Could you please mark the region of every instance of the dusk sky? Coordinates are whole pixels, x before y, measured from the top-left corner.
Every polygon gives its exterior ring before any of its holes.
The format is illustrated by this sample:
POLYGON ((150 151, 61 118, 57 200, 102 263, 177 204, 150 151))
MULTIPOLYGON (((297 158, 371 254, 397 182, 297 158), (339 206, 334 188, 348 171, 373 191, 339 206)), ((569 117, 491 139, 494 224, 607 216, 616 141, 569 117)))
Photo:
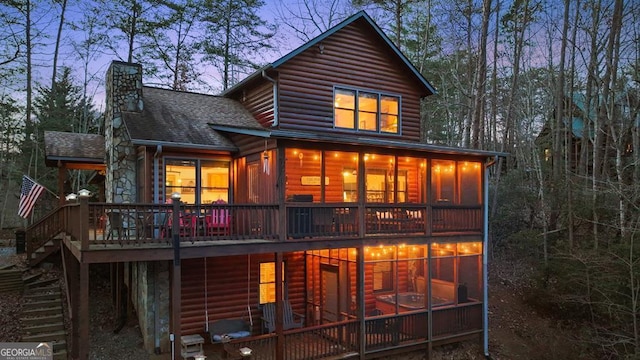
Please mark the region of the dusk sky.
MULTIPOLYGON (((253 61, 263 64, 271 62, 291 51, 305 42, 304 36, 311 38, 321 32, 316 28, 304 28, 304 34, 295 34, 292 30, 292 26, 300 27, 296 22, 298 17, 302 14, 309 17, 305 3, 315 9, 314 17, 318 22, 318 27, 328 28, 359 10, 350 6, 350 1, 340 0, 330 3, 320 0, 290 0, 284 1, 268 0, 258 13, 264 20, 277 25, 277 31, 274 40, 274 50, 260 52, 253 61), (329 6, 334 6, 333 11, 338 14, 332 18, 328 15, 330 11, 329 6)), ((37 14, 37 19, 42 36, 38 40, 38 47, 34 53, 33 79, 36 84, 46 85, 50 82, 53 53, 53 46, 60 16, 60 8, 47 4, 36 10, 37 14)), ((58 67, 66 66, 72 68, 72 74, 77 84, 81 84, 84 78, 82 62, 78 58, 78 51, 72 46, 72 41, 80 41, 86 37, 86 28, 74 29, 71 24, 77 22, 83 18, 85 8, 90 2, 80 0, 76 2, 69 2, 65 17, 58 67)), ((111 61, 118 60, 118 56, 112 53, 105 52, 95 54, 91 60, 88 71, 89 81, 89 95, 93 97, 95 103, 99 111, 104 101, 104 75, 111 61)), ((219 75, 214 71, 209 70, 210 65, 203 65, 205 75, 201 77, 211 88, 193 90, 216 94, 222 89, 219 75)), ((5 92, 17 94, 22 84, 18 84, 13 87, 4 87, 0 92, 5 92)), ((126 51, 119 51, 119 56, 123 57, 126 51)))

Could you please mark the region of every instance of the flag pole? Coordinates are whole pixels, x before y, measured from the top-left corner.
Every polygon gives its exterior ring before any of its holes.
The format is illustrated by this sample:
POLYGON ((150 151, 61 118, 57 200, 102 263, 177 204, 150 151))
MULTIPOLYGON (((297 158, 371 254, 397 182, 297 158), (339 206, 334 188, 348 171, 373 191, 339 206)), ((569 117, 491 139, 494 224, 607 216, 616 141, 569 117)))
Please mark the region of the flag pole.
POLYGON ((33 179, 27 175, 23 175, 33 182, 38 184, 43 187, 43 188, 54 196, 58 199, 61 198, 56 193, 50 190, 46 187, 33 179))

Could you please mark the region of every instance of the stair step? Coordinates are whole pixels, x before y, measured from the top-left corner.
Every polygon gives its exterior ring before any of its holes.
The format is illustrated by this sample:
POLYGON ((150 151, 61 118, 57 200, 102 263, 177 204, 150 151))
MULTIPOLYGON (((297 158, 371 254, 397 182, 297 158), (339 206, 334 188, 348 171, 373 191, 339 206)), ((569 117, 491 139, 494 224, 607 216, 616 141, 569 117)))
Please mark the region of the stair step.
POLYGON ((29 288, 25 289, 25 295, 42 294, 55 292, 59 292, 60 288, 58 284, 53 285, 41 287, 29 288))
POLYGON ((0 292, 23 291, 23 284, 21 283, 16 283, 14 284, 0 284, 0 292))
POLYGON ((68 355, 66 350, 61 350, 61 351, 53 353, 53 360, 66 360, 68 359, 68 355))
POLYGON ((22 278, 17 278, 13 279, 0 279, 0 285, 7 284, 13 284, 18 283, 23 284, 22 278))
POLYGON ((45 316, 36 317, 30 318, 22 318, 21 320, 22 324, 26 327, 35 326, 42 324, 52 323, 59 322, 63 321, 63 317, 61 313, 60 314, 45 316))
POLYGON ((27 318, 37 317, 42 316, 49 316, 59 314, 63 313, 62 312, 62 308, 60 303, 58 307, 57 307, 28 310, 23 310, 23 311, 22 315, 27 318))
POLYGON ((6 265, 0 266, 0 271, 3 270, 8 270, 13 268, 14 266, 15 268, 15 264, 8 264, 6 265))
POLYGON ((30 289, 40 287, 44 287, 44 286, 59 282, 57 278, 51 278, 53 279, 48 279, 36 281, 32 282, 33 283, 26 284, 26 287, 30 289))
POLYGON ((58 291, 47 293, 39 294, 41 293, 33 293, 25 295, 24 296, 24 300, 35 301, 54 300, 58 300, 61 298, 61 294, 59 290, 58 291))
POLYGON ((51 300, 39 301, 29 302, 24 304, 24 309, 29 310, 40 309, 44 308, 59 307, 61 303, 59 299, 55 300, 51 300))
POLYGON ((22 275, 22 271, 20 270, 14 269, 10 269, 8 270, 0 270, 0 279, 11 279, 16 277, 20 277, 20 279, 22 275))
POLYGON ((30 275, 29 275, 22 278, 25 284, 34 282, 35 281, 42 276, 42 273, 38 273, 30 275))
POLYGON ((51 323, 33 326, 26 327, 22 329, 24 335, 25 334, 35 335, 38 334, 47 333, 59 331, 64 331, 64 324, 61 322, 57 322, 55 323, 51 323))
POLYGON ((22 336, 21 341, 24 342, 51 342, 57 340, 63 340, 67 337, 65 331, 56 331, 34 335, 22 336))
POLYGON ((53 350, 54 352, 65 351, 67 350, 67 347, 66 340, 61 340, 53 342, 53 350))

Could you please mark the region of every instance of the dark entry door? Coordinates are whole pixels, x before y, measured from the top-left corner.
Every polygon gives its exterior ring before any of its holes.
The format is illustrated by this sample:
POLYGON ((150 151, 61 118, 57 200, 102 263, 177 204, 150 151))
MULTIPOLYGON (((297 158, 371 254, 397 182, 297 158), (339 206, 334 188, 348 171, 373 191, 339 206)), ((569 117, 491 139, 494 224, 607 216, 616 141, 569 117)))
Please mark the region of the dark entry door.
POLYGON ((339 320, 340 309, 339 304, 339 267, 330 265, 321 265, 321 290, 322 322, 325 323, 335 322, 339 320))

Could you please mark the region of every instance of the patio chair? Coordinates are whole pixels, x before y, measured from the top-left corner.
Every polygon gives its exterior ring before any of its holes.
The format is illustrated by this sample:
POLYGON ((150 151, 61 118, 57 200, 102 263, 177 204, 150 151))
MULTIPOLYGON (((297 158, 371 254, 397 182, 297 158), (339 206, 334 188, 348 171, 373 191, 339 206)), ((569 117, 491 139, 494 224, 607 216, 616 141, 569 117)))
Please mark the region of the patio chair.
POLYGON ((230 216, 229 209, 224 208, 220 208, 219 205, 227 203, 222 200, 218 200, 213 202, 211 211, 207 214, 206 214, 204 219, 205 225, 205 233, 207 236, 216 235, 224 235, 230 233, 230 216))
MULTIPOLYGON (((287 330, 302 327, 304 323, 304 315, 293 312, 290 302, 286 299, 283 304, 283 330, 287 330)), ((262 316, 263 330, 267 333, 275 332, 276 322, 276 303, 266 303, 263 307, 263 318, 262 316)))
POLYGON ((135 228, 135 219, 130 216, 119 211, 107 211, 108 225, 108 232, 105 240, 113 239, 114 240, 128 239, 130 235, 131 235, 135 228))

